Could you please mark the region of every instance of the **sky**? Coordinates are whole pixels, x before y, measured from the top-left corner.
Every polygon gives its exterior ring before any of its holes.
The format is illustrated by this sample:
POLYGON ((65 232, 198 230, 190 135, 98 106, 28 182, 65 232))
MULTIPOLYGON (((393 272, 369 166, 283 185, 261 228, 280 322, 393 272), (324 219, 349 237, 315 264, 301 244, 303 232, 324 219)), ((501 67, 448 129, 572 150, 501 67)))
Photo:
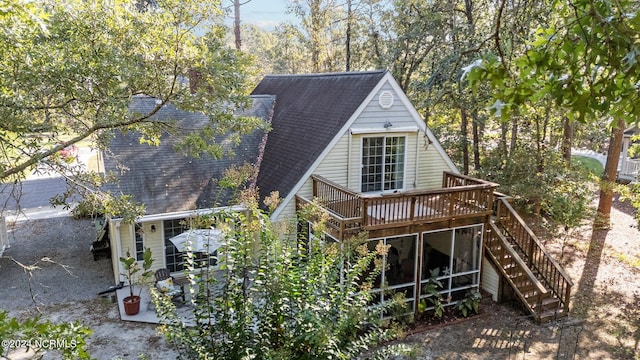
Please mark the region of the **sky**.
MULTIPOLYGON (((288 20, 292 20, 294 16, 290 14, 286 14, 286 8, 289 1, 287 0, 250 0, 248 3, 247 0, 241 0, 241 3, 247 3, 241 6, 240 11, 241 20, 243 23, 252 24, 265 29, 270 30, 280 23, 288 20)), ((233 4, 233 0, 227 0, 227 3, 233 4)))

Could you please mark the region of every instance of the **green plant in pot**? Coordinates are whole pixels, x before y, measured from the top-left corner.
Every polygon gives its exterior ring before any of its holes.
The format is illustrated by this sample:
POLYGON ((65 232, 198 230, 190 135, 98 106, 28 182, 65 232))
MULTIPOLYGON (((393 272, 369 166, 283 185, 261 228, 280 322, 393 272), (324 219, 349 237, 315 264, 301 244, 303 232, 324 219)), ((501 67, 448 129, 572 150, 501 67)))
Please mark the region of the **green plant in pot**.
POLYGON ((138 313, 140 308, 140 295, 142 290, 142 286, 145 282, 153 273, 150 269, 153 262, 151 251, 149 248, 145 248, 143 255, 142 268, 140 268, 140 263, 135 259, 137 258, 131 256, 128 250, 125 257, 120 257, 120 261, 123 266, 124 270, 122 274, 125 278, 129 286, 130 292, 130 296, 124 297, 123 302, 126 315, 134 315, 138 313), (135 285, 140 285, 136 296, 134 289, 135 285))

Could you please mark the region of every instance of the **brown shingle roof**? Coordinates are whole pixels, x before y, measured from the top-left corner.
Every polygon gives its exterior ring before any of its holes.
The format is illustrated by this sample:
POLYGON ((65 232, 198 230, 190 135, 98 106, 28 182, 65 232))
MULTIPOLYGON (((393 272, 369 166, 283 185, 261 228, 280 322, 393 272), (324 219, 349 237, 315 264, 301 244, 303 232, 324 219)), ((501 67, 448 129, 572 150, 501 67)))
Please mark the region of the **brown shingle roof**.
POLYGON ((272 122, 272 130, 269 135, 257 183, 260 191, 261 200, 272 192, 277 190, 282 198, 286 197, 312 164, 316 160, 388 71, 373 71, 368 72, 286 75, 270 75, 265 77, 254 90, 252 95, 266 94, 275 95, 276 101, 272 122))

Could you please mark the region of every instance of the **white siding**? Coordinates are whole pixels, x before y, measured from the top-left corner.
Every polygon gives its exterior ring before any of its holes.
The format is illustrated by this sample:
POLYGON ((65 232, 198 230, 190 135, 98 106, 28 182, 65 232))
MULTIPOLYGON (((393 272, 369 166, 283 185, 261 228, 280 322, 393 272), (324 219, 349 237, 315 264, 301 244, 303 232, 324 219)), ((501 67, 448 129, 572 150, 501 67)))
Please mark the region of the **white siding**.
MULTIPOLYGON (((126 255, 128 251, 133 255, 135 251, 135 237, 132 236, 135 228, 133 224, 120 223, 119 232, 114 224, 110 224, 110 235, 112 251, 112 258, 114 274, 120 274, 122 271, 120 264, 119 258, 126 255), (119 247, 114 246, 117 240, 120 240, 119 247), (117 248, 121 249, 121 254, 116 254, 117 248)), ((162 221, 142 223, 144 247, 150 248, 152 253, 153 263, 151 269, 154 271, 165 266, 164 246, 162 221), (153 232, 151 231, 151 225, 155 225, 157 231, 153 232)), ((120 281, 116 276, 116 282, 120 281)))
POLYGON ((397 94, 389 83, 385 83, 377 94, 372 98, 358 118, 352 125, 352 129, 384 128, 383 126, 388 120, 392 125, 391 130, 394 128, 417 126, 410 112, 401 100, 401 96, 397 94), (380 94, 386 91, 392 92, 394 99, 393 104, 389 109, 384 109, 380 106, 378 101, 380 94))
POLYGON ((164 234, 162 221, 156 221, 154 222, 150 222, 142 223, 143 231, 143 241, 144 247, 148 248, 151 250, 154 261, 151 268, 153 271, 165 267, 164 240, 164 234), (156 229, 155 233, 151 229, 152 224, 156 229))
POLYGON ((421 134, 419 159, 418 164, 418 175, 419 173, 417 189, 436 189, 442 187, 443 171, 450 171, 450 169, 442 154, 436 150, 435 146, 429 143, 426 137, 421 134))
MULTIPOLYGON (((313 173, 318 174, 326 178, 343 186, 347 186, 348 173, 347 175, 349 160, 349 135, 344 134, 340 139, 326 157, 318 166, 313 173)), ((310 180, 306 182, 304 188, 309 191, 309 196, 312 189, 310 180)))
POLYGON ((491 294, 493 300, 497 302, 498 300, 499 279, 499 275, 493 266, 487 258, 483 256, 482 263, 481 284, 481 288, 491 294))
POLYGON ((121 239, 120 223, 109 221, 109 234, 111 254, 113 272, 116 283, 122 281, 120 275, 122 272, 119 259, 123 254, 119 252, 122 248, 121 239))

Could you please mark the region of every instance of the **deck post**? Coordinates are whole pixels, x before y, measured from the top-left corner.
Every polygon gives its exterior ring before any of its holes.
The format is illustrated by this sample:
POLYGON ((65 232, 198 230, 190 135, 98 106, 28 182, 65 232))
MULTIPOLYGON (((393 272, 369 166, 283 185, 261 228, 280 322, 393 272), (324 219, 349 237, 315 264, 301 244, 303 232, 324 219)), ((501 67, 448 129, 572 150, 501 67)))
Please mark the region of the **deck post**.
POLYGON ((410 205, 410 212, 409 217, 411 222, 413 222, 415 219, 415 206, 417 199, 418 198, 414 196, 411 198, 410 205))
POLYGON ((312 186, 313 188, 312 193, 314 198, 318 196, 318 183, 317 179, 316 179, 312 177, 312 186))

